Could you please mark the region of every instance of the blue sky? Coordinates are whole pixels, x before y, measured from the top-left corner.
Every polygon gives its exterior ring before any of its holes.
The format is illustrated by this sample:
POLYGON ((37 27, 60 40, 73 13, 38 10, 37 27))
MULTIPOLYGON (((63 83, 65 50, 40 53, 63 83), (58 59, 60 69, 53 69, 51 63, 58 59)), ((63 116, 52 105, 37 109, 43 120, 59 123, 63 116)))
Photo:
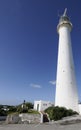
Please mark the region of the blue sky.
POLYGON ((71 21, 73 24, 73 29, 71 34, 72 40, 72 44, 73 52, 75 67, 77 83, 79 98, 81 101, 81 18, 80 14, 81 10, 81 1, 79 0, 74 0, 76 1, 70 0, 16 0, 0 0, 0 104, 17 104, 23 102, 24 98, 27 101, 33 102, 35 100, 48 100, 54 102, 55 92, 55 87, 57 62, 58 44, 58 36, 56 28, 58 23, 59 18, 58 15, 61 15, 64 11, 64 10, 67 6, 68 12, 68 16, 70 17, 71 21))

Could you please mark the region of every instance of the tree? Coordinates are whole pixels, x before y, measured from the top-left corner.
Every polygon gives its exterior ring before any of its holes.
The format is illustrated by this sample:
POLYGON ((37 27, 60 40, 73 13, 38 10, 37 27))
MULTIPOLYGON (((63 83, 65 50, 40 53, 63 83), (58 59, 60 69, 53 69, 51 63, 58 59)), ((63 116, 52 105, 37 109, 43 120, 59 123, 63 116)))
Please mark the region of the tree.
POLYGON ((11 113, 17 112, 17 107, 15 106, 8 106, 8 110, 9 108, 8 113, 8 114, 11 113))
POLYGON ((33 104, 29 102, 26 102, 24 99, 23 103, 17 106, 17 112, 22 113, 28 113, 30 109, 34 108, 33 107, 33 104))
POLYGON ((28 110, 33 108, 33 104, 29 102, 24 103, 26 104, 26 107, 28 107, 28 110))
POLYGON ((7 112, 2 109, 0 109, 0 116, 7 116, 7 112))

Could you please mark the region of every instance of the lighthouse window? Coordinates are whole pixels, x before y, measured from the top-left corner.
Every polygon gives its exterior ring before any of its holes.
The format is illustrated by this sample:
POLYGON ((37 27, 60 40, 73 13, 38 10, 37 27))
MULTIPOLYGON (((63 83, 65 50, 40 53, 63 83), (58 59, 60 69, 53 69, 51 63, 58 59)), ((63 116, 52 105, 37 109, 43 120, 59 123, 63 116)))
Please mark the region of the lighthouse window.
POLYGON ((73 67, 71 66, 72 71, 73 69, 73 67))
POLYGON ((43 104, 43 106, 47 106, 47 104, 43 104))

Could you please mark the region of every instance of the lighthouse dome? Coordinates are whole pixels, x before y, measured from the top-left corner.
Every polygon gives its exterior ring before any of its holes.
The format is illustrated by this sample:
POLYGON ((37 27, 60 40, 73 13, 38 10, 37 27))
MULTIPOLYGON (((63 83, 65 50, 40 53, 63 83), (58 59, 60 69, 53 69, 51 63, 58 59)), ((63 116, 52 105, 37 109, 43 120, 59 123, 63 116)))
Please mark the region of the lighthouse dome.
POLYGON ((68 26, 68 27, 70 30, 71 32, 72 27, 73 27, 71 22, 70 21, 70 20, 66 13, 67 11, 67 9, 65 9, 64 14, 60 17, 59 22, 59 24, 57 26, 57 32, 59 32, 59 28, 63 26, 68 26))
POLYGON ((67 15, 63 16, 61 16, 59 22, 60 23, 64 22, 65 21, 70 22, 70 21, 67 15))

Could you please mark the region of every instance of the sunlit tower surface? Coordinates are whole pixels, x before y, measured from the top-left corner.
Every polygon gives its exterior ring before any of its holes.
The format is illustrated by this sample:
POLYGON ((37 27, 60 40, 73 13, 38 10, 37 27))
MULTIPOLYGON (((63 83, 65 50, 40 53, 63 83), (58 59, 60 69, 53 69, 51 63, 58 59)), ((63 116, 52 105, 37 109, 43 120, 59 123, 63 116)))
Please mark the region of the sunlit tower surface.
POLYGON ((71 43, 71 38, 70 33, 72 29, 72 24, 69 19, 69 18, 66 13, 67 11, 67 9, 65 9, 64 13, 60 18, 59 23, 57 27, 57 29, 59 36, 59 40, 58 57, 57 69, 56 86, 56 91, 55 102, 55 106, 62 106, 67 108, 68 109, 73 109, 73 110, 78 112, 79 111, 78 104, 78 96, 76 83, 75 72, 73 59, 71 43))

